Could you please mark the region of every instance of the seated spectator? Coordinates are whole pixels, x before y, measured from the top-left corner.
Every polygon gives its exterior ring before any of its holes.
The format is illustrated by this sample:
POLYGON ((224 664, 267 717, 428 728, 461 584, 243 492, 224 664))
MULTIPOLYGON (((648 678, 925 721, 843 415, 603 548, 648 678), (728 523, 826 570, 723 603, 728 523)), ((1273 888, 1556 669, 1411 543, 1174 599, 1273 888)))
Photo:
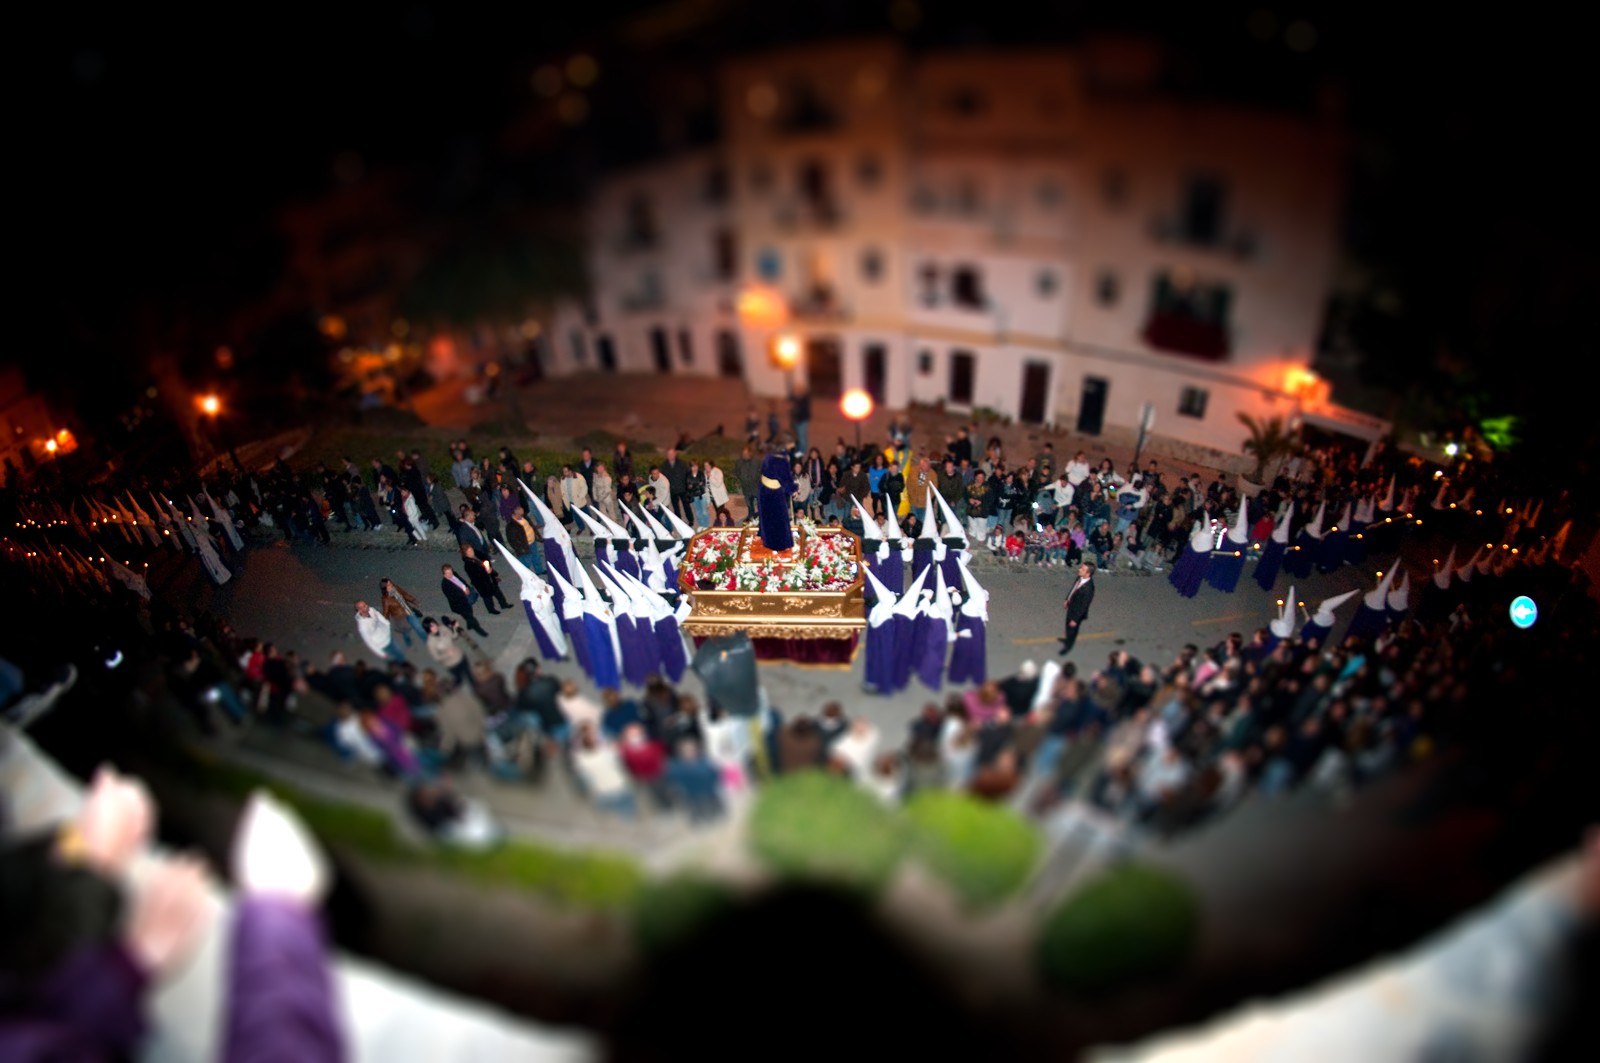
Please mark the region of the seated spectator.
POLYGON ((511 708, 512 698, 504 678, 488 659, 480 659, 472 667, 472 688, 488 713, 495 714, 504 713, 511 708))
POLYGON ((906 776, 902 756, 893 752, 887 752, 878 756, 866 781, 866 787, 886 805, 893 805, 899 802, 906 790, 906 776))
POLYGON ((375 711, 379 717, 393 726, 401 735, 411 735, 413 731, 413 720, 410 706, 400 694, 391 689, 389 685, 380 682, 374 689, 375 711))
POLYGON ((832 763, 842 768, 849 777, 863 784, 869 782, 872 767, 879 741, 879 731, 866 719, 858 719, 851 724, 846 732, 834 741, 829 749, 829 755, 832 763))
POLYGON ((593 803, 601 809, 632 817, 637 814, 638 806, 627 775, 616 747, 601 737, 594 722, 585 722, 575 728, 575 739, 572 753, 573 767, 579 781, 593 803))
POLYGON ((443 694, 437 708, 436 717, 439 733, 439 749, 449 762, 487 763, 486 744, 487 725, 483 707, 469 685, 446 678, 441 683, 443 694))
POLYGON ((642 724, 636 722, 628 725, 623 731, 619 746, 619 753, 624 767, 633 780, 651 794, 660 809, 670 807, 671 797, 666 784, 666 752, 662 744, 649 738, 642 724))
POLYGON ((781 729, 777 740, 778 771, 784 775, 808 768, 820 767, 824 762, 824 744, 821 730, 816 721, 806 716, 798 716, 781 729))
POLYGON ((750 732, 746 721, 729 715, 718 706, 714 705, 701 724, 705 739, 706 754, 721 774, 724 792, 732 794, 742 793, 747 786, 748 763, 751 750, 750 732))
POLYGON ((675 747, 676 757, 665 767, 665 784, 677 800, 682 802, 692 822, 705 822, 719 818, 724 812, 721 794, 721 776, 716 765, 705 756, 698 742, 686 738, 675 747))
POLYGON ((998 525, 989 530, 985 538, 985 544, 993 556, 1001 558, 1006 557, 1006 543, 1007 537, 1006 530, 998 525))
POLYGON ((474 851, 482 851, 493 847, 503 840, 504 832, 481 802, 461 796, 444 779, 419 782, 413 785, 407 795, 407 810, 418 825, 433 839, 449 846, 474 851))
POLYGON ((642 727, 644 722, 638 703, 630 698, 624 698, 617 689, 607 687, 601 691, 602 701, 605 707, 600 721, 602 734, 607 738, 614 741, 620 740, 628 727, 637 724, 642 727))
POLYGON ((981 799, 999 802, 1010 796, 1021 782, 1015 750, 1005 749, 993 760, 973 774, 967 789, 972 795, 981 799))
POLYGON ((559 709, 568 722, 574 734, 585 725, 591 726, 598 731, 602 714, 600 706, 582 694, 575 680, 564 680, 556 700, 559 709))
POLYGON ((843 707, 838 701, 832 701, 823 706, 817 725, 822 738, 825 758, 832 747, 851 727, 851 722, 845 715, 843 707))
POLYGON ((1004 555, 1008 561, 1019 562, 1024 560, 1026 541, 1019 528, 1013 527, 1004 539, 1004 555))
POLYGON ((998 682, 990 680, 966 692, 963 701, 968 721, 975 726, 981 726, 996 718, 1000 712, 1007 709, 1007 703, 998 682))

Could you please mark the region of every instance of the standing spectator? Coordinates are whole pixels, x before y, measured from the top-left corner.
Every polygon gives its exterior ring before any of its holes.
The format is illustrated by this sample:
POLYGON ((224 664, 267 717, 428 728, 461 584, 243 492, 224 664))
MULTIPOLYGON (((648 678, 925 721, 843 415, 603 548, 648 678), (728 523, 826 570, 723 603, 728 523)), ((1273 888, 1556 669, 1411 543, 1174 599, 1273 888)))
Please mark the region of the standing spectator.
POLYGON ((405 654, 394 644, 390 622, 380 613, 371 610, 367 602, 359 600, 356 604, 356 615, 358 630, 362 639, 375 654, 386 661, 404 662, 405 654))
POLYGON ((470 681, 470 672, 466 661, 466 657, 452 628, 432 618, 425 620, 425 628, 428 632, 427 645, 429 653, 433 660, 453 674, 461 682, 470 681))
POLYGON ((707 494, 711 510, 715 513, 718 524, 722 526, 732 526, 732 518, 727 508, 729 496, 724 474, 714 460, 707 459, 703 465, 707 484, 707 494))
POLYGON ((710 510, 707 495, 708 485, 706 475, 698 461, 691 461, 686 479, 685 491, 689 499, 693 515, 692 524, 696 529, 710 526, 710 510))
POLYGON ((665 501, 669 508, 687 522, 693 522, 695 518, 688 493, 689 466, 679 459, 677 448, 668 447, 666 457, 659 467, 660 473, 666 482, 669 499, 662 499, 662 493, 658 486, 658 501, 665 501))
POLYGON ((449 605, 449 611, 455 613, 465 621, 469 629, 487 637, 489 633, 482 628, 473 613, 472 607, 479 597, 479 592, 471 588, 455 572, 451 565, 441 565, 441 590, 449 605))
POLYGON ((744 497, 747 509, 746 521, 755 520, 757 513, 757 501, 760 491, 761 459, 755 456, 751 446, 747 446, 742 449, 741 457, 735 462, 734 473, 740 490, 744 497))
POLYGON ((791 426, 798 450, 804 454, 809 448, 809 426, 811 418, 811 403, 809 393, 806 388, 802 387, 791 393, 789 402, 791 426))
POLYGON ((478 556, 472 546, 462 546, 462 565, 475 589, 484 602, 491 615, 495 615, 501 610, 509 610, 511 607, 501 588, 500 577, 487 556, 478 556), (496 601, 500 606, 496 609, 496 601))
POLYGON ((386 577, 380 580, 381 611, 392 626, 397 623, 402 625, 400 631, 406 647, 410 648, 412 632, 425 641, 426 633, 420 621, 421 614, 420 603, 416 597, 386 577))

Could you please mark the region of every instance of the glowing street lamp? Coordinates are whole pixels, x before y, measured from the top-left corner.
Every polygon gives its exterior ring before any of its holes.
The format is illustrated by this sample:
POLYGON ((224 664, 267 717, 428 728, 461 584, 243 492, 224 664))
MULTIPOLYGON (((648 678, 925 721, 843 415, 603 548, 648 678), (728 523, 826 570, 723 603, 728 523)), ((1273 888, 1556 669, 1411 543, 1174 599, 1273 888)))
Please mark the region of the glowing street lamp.
POLYGON ((216 394, 213 393, 202 396, 198 401, 199 408, 209 416, 214 417, 219 413, 221 404, 219 398, 216 394))
POLYGON ((874 409, 873 397, 863 389, 856 388, 845 391, 840 401, 840 409, 844 416, 855 424, 856 449, 859 453, 861 447, 861 422, 871 416, 874 409))
POLYGON ((771 351, 772 362, 779 368, 792 372, 799 363, 802 351, 801 340, 793 334, 784 333, 774 338, 771 351))

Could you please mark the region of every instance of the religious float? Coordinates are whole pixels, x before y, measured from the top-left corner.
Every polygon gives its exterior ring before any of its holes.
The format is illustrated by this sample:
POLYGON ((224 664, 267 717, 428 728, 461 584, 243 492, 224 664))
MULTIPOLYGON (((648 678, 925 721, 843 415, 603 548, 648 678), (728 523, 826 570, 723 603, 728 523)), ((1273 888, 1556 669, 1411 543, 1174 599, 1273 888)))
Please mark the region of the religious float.
POLYGON ((763 543, 754 526, 704 530, 692 536, 679 571, 680 589, 692 603, 681 629, 697 641, 744 632, 752 639, 758 659, 806 664, 847 664, 852 658, 866 623, 860 539, 840 528, 821 528, 804 520, 793 525, 794 547, 784 552, 772 552, 763 543))

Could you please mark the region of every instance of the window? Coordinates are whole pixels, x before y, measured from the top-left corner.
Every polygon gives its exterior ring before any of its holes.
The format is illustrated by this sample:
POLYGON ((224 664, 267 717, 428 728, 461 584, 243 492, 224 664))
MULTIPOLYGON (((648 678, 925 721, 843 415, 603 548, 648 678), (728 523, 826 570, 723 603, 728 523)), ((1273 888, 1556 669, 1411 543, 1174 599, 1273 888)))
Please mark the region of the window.
POLYGON ((1096 286, 1096 299, 1100 305, 1108 308, 1115 306, 1118 301, 1120 293, 1120 287, 1117 275, 1112 270, 1102 270, 1097 277, 1096 286))
POLYGON ((860 266, 863 279, 869 283, 876 284, 881 280, 884 268, 882 252, 875 248, 867 248, 862 252, 860 266))
POLYGON ((587 344, 585 335, 581 330, 573 329, 570 334, 570 342, 574 364, 583 365, 587 359, 587 344))
POLYGON ((1125 172, 1117 168, 1113 168, 1106 171, 1102 177, 1102 195, 1108 207, 1117 208, 1125 205, 1128 197, 1128 181, 1125 172))
POLYGON ((931 352, 927 350, 923 350, 918 353, 917 364, 919 374, 923 376, 930 376, 933 374, 934 362, 933 356, 931 352))
POLYGON ((721 229, 712 234, 714 273, 717 280, 724 281, 734 280, 737 272, 738 246, 736 235, 731 229, 721 229))
POLYGON ((914 213, 925 216, 937 213, 938 204, 936 195, 932 188, 924 184, 918 184, 913 191, 911 199, 911 208, 914 213))
POLYGON ((711 166, 706 172, 704 193, 706 201, 713 204, 721 204, 727 202, 730 196, 730 184, 728 171, 725 165, 719 163, 711 166))
POLYGON ((775 281, 780 278, 782 270, 782 263, 781 256, 774 248, 763 248, 760 252, 757 259, 757 273, 765 281, 775 281))
POLYGON ((1214 360, 1226 358, 1230 346, 1229 322, 1231 309, 1232 291, 1226 285, 1201 282, 1184 270, 1159 273, 1154 281, 1150 316, 1143 334, 1147 343, 1159 349, 1214 360))
POLYGON ((922 265, 919 271, 920 287, 920 301, 924 307, 936 307, 939 303, 939 296, 938 289, 940 277, 940 271, 937 265, 930 262, 922 265))
POLYGON ((858 161, 856 173, 858 183, 865 189, 875 189, 882 181, 882 164, 876 155, 863 155, 858 161))
POLYGON ((1201 246, 1212 246, 1220 242, 1223 236, 1226 189, 1221 181, 1211 176, 1198 176, 1190 179, 1185 190, 1181 226, 1183 238, 1189 243, 1201 246))
POLYGON ((955 268, 951 275, 951 298, 956 305, 964 309, 973 310, 982 310, 987 308, 987 300, 984 293, 981 271, 975 266, 963 265, 955 268))
POLYGON ((1036 194, 1038 203, 1041 208, 1047 210, 1053 210, 1059 206, 1063 198, 1060 184, 1053 179, 1046 178, 1039 183, 1036 194))
POLYGON ((1204 419, 1208 398, 1208 390, 1191 387, 1185 387, 1181 390, 1178 411, 1180 415, 1197 419, 1204 419))
POLYGON ((788 132, 815 132, 832 130, 839 125, 838 115, 824 100, 811 83, 803 79, 795 79, 789 86, 787 107, 781 123, 783 129, 788 132))
POLYGON ((678 331, 678 342, 681 365, 689 366, 693 364, 692 338, 690 332, 686 327, 678 331))
POLYGON ((963 350, 951 351, 949 400, 952 405, 968 406, 972 404, 974 391, 975 357, 972 352, 963 350))
POLYGON ((1048 269, 1041 269, 1036 276, 1036 289, 1039 299, 1049 299, 1055 295, 1059 286, 1058 278, 1054 270, 1048 269))

